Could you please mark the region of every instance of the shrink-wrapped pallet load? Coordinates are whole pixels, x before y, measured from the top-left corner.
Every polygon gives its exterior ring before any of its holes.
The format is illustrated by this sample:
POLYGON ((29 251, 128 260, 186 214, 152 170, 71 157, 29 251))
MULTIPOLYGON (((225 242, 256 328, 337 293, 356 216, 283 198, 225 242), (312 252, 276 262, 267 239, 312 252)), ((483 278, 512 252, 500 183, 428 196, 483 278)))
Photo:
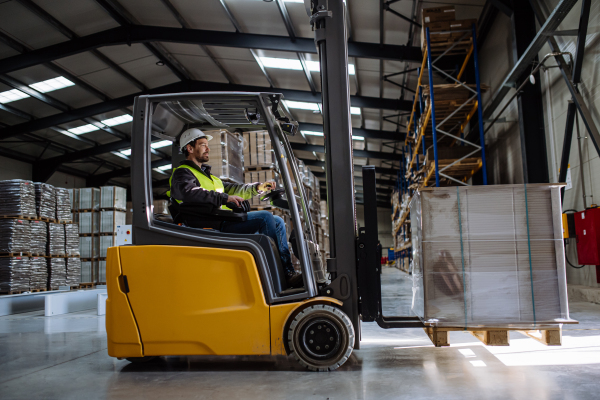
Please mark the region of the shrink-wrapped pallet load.
POLYGON ((107 233, 116 234, 117 226, 124 225, 126 224, 126 212, 122 211, 100 211, 100 226, 99 233, 107 233))
POLYGON ((48 237, 47 254, 53 256, 62 256, 66 255, 65 248, 65 234, 63 224, 53 223, 48 223, 48 237))
POLYGON ((127 189, 125 188, 114 186, 106 186, 100 188, 100 209, 109 209, 126 210, 126 203, 127 189))
POLYGON ((69 286, 76 286, 80 283, 81 275, 81 259, 74 257, 66 258, 66 284, 69 286))
POLYGON ((115 244, 115 240, 116 236, 114 235, 108 235, 106 236, 100 236, 99 239, 99 258, 103 258, 107 257, 107 252, 108 248, 113 247, 115 244))
POLYGON ((424 189, 414 195, 411 205, 413 260, 413 311, 427 325, 454 327, 516 327, 529 328, 535 325, 560 323, 569 319, 566 288, 565 261, 562 234, 560 185, 532 184, 526 185, 467 186, 424 189))
POLYGON ((2 257, 0 260, 0 292, 8 292, 29 290, 30 268, 29 257, 2 257))
MULTIPOLYGON (((278 188, 280 185, 280 178, 278 173, 272 169, 267 170, 259 171, 244 172, 244 183, 247 184, 260 182, 263 183, 269 181, 276 181, 278 188)), ((260 196, 253 196, 249 201, 250 205, 254 207, 264 206, 270 206, 269 202, 264 202, 260 200, 260 196)))
POLYGON ((79 208, 79 189, 73 188, 75 189, 69 189, 69 193, 70 205, 72 211, 77 211, 79 208))
POLYGON ((100 205, 100 189, 96 188, 80 188, 79 191, 79 201, 78 210, 98 210, 100 205))
POLYGON ((76 224, 64 224, 65 234, 65 251, 66 255, 71 256, 80 256, 79 245, 79 226, 76 224))
POLYGON ((38 182, 34 182, 35 189, 36 213, 38 218, 44 218, 52 220, 56 220, 56 192, 54 186, 44 183, 38 182))
POLYGON ((73 218, 71 207, 71 203, 69 189, 61 188, 55 188, 56 196, 56 219, 61 222, 72 222, 73 218))
POLYGON ((66 286, 66 258, 48 258, 48 288, 52 290, 52 289, 56 289, 61 286, 66 286))
POLYGON ((47 259, 43 257, 29 257, 30 277, 30 287, 32 290, 39 289, 45 289, 47 286, 48 276, 47 259))
POLYGON ((80 282, 83 283, 92 283, 93 281, 93 271, 92 267, 93 261, 81 261, 81 269, 80 282))
POLYGON ((42 256, 46 255, 47 248, 48 232, 48 223, 43 221, 33 220, 29 222, 31 239, 30 246, 30 251, 33 255, 42 256))
POLYGON ((243 132, 243 147, 244 167, 253 166, 269 166, 275 163, 274 158, 274 154, 270 137, 267 131, 255 131, 251 132, 243 132))
POLYGON ((8 180, 0 181, 0 216, 19 216, 36 218, 37 216, 35 198, 35 190, 33 182, 25 180, 15 179, 13 180, 8 180))
POLYGON ((99 232, 99 227, 100 213, 92 211, 93 212, 82 212, 78 213, 79 217, 79 234, 94 234, 99 232))
POLYGON ((240 135, 229 132, 225 130, 216 130, 214 131, 206 131, 206 134, 213 136, 212 140, 208 141, 210 152, 210 156, 211 174, 223 180, 239 183, 243 182, 244 178, 243 174, 244 170, 242 142, 240 135))
POLYGON ((104 260, 99 260, 97 263, 97 268, 98 274, 96 279, 96 283, 106 283, 106 261, 104 260))
POLYGON ((0 253, 27 253, 31 252, 31 229, 29 220, 13 219, 0 219, 0 253))

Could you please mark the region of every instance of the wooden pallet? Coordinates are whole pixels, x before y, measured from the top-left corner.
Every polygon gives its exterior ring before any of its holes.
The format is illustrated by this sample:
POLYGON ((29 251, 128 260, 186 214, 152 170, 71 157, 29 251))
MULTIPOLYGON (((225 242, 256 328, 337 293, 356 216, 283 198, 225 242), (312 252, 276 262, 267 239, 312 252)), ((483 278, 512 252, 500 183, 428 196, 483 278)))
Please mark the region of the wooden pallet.
POLYGON ((98 233, 79 233, 80 238, 81 237, 85 237, 98 236, 98 233))
POLYGON ((69 256, 65 255, 48 255, 44 256, 44 258, 66 258, 69 256))
POLYGON ((0 219, 11 219, 30 220, 38 220, 37 216, 35 217, 19 215, 0 215, 0 219))
POLYGON ((30 257, 31 255, 31 253, 27 252, 3 252, 5 253, 0 253, 0 257, 30 257))
POLYGON ((26 293, 30 292, 30 290, 15 290, 13 291, 0 291, 0 295, 10 295, 26 293))
POLYGON ((448 339, 448 332, 455 331, 462 331, 470 333, 484 344, 490 346, 509 346, 509 331, 516 331, 521 333, 538 341, 543 344, 550 346, 560 346, 562 342, 562 330, 560 326, 553 326, 538 330, 525 330, 506 328, 485 328, 475 327, 471 328, 449 327, 425 327, 424 329, 432 342, 437 347, 450 346, 448 339))
POLYGON ((55 223, 64 224, 71 224, 74 222, 71 220, 55 220, 55 223))
POLYGON ((87 289, 92 288, 96 285, 95 284, 90 282, 91 283, 80 283, 79 285, 79 289, 87 289))
POLYGON ((47 291, 47 288, 38 288, 36 289, 31 289, 30 291, 33 293, 43 292, 47 291))
POLYGON ((261 164, 259 165, 244 165, 244 172, 252 172, 265 171, 270 170, 277 169, 277 166, 274 164, 261 164))
POLYGON ((44 253, 38 253, 32 252, 31 255, 31 257, 45 257, 46 254, 44 253))
POLYGON ((127 209, 120 208, 116 208, 106 207, 104 208, 100 208, 99 212, 100 211, 114 211, 127 212, 127 209))

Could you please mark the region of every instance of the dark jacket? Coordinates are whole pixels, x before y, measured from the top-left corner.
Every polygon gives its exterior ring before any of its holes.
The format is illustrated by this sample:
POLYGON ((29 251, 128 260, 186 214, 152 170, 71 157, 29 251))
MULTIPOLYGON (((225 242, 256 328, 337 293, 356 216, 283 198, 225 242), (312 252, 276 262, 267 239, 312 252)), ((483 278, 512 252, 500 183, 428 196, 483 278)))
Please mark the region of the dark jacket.
MULTIPOLYGON (((191 171, 185 168, 175 170, 172 176, 171 185, 171 197, 179 200, 183 202, 207 203, 219 207, 227 203, 229 195, 235 195, 245 199, 249 199, 259 194, 257 188, 258 183, 246 184, 240 184, 227 182, 223 182, 224 188, 224 193, 219 193, 215 191, 203 189, 200 184, 191 171)), ((185 160, 179 164, 189 166, 199 171, 210 178, 211 174, 211 165, 204 164, 201 169, 193 161, 185 160)))

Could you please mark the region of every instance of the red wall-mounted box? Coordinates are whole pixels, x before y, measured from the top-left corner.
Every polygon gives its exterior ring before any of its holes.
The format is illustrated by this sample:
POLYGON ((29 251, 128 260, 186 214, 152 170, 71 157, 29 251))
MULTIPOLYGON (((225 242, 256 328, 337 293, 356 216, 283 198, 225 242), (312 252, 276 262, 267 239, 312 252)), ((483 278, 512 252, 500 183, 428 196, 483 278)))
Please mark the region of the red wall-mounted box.
POLYGON ((582 265, 600 265, 600 208, 595 208, 576 213, 574 218, 576 235, 577 235, 577 242, 578 262, 582 265))

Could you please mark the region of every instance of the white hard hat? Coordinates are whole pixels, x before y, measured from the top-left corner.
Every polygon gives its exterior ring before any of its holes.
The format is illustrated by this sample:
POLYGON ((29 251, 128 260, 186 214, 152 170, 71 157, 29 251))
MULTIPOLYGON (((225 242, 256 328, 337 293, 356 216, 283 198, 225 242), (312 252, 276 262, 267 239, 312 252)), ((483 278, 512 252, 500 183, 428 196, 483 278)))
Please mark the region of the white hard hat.
POLYGON ((180 148, 182 152, 186 145, 195 140, 199 138, 205 138, 208 140, 212 140, 213 137, 211 135, 207 135, 198 128, 192 128, 183 132, 180 138, 180 148))

